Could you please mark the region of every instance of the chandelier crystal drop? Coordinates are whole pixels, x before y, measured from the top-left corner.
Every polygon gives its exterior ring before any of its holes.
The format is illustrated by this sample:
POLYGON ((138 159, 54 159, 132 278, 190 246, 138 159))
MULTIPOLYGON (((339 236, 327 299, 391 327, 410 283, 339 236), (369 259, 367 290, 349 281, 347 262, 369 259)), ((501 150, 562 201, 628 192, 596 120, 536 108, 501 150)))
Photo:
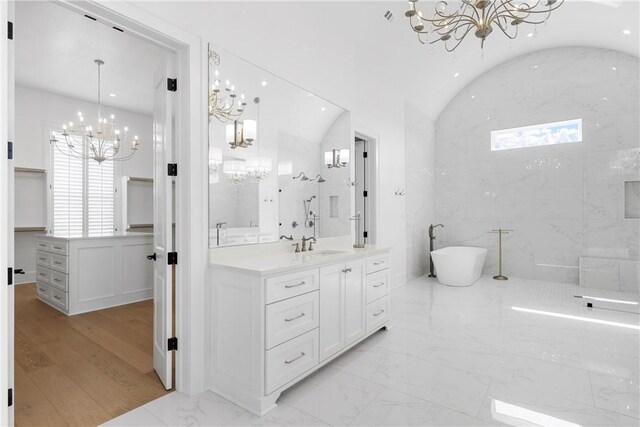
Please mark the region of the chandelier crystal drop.
POLYGON ((109 119, 101 117, 101 75, 100 68, 105 62, 97 58, 94 62, 98 68, 98 94, 97 115, 98 119, 95 127, 85 124, 83 114, 79 111, 77 121, 62 125, 62 133, 52 132, 51 140, 62 153, 71 157, 92 159, 100 163, 106 160, 119 161, 129 160, 137 152, 139 145, 138 136, 134 136, 130 143, 130 153, 125 155, 121 153, 122 148, 127 145, 129 133, 128 127, 119 128, 115 120, 115 115, 111 114, 109 119), (57 135, 64 137, 64 143, 58 139, 57 135))
POLYGON ((451 2, 451 7, 448 1, 437 1, 432 17, 427 17, 417 7, 419 0, 409 0, 410 9, 404 15, 409 18, 410 25, 413 31, 418 34, 419 41, 424 44, 432 44, 438 42, 443 42, 447 51, 451 52, 457 48, 465 37, 471 32, 480 39, 482 48, 487 37, 497 28, 509 39, 516 39, 520 24, 542 24, 548 20, 552 12, 562 5, 565 0, 533 0, 529 2, 525 0, 456 0, 451 2))

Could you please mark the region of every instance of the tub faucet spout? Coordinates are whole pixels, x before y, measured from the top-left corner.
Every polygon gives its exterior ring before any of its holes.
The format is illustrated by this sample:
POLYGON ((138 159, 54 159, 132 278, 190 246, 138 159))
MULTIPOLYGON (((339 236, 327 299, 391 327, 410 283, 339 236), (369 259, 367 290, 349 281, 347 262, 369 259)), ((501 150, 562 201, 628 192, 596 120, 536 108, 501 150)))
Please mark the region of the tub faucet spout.
POLYGON ((431 224, 429 228, 429 236, 431 240, 435 239, 435 235, 434 232, 435 228, 440 227, 444 227, 444 225, 442 224, 437 224, 435 225, 431 224))
POLYGON ((429 231, 428 232, 430 240, 430 252, 429 256, 430 260, 430 272, 428 276, 429 277, 435 278, 436 277, 434 264, 432 258, 431 253, 434 249, 434 241, 436 237, 434 233, 434 229, 438 227, 444 227, 444 225, 442 224, 438 224, 434 225, 432 223, 429 227, 429 231))

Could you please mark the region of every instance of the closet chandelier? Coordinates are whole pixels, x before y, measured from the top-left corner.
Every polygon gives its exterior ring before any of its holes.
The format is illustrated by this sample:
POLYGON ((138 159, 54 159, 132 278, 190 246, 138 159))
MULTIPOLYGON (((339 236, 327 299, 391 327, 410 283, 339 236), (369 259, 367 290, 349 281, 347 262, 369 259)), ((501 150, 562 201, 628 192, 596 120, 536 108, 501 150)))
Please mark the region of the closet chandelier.
POLYGON ((130 159, 137 151, 139 144, 138 136, 134 136, 131 142, 131 152, 125 156, 120 153, 122 146, 126 145, 128 137, 128 127, 124 126, 122 132, 117 126, 114 115, 110 114, 110 120, 102 117, 101 112, 101 75, 100 68, 105 62, 99 59, 95 59, 98 69, 98 95, 97 114, 98 119, 96 127, 85 125, 82 113, 78 112, 78 122, 72 122, 62 125, 62 135, 67 149, 58 146, 62 143, 56 138, 56 133, 53 131, 51 140, 62 153, 71 157, 92 159, 100 163, 106 160, 123 161, 130 159))
POLYGON ((414 32, 418 34, 419 41, 423 44, 432 44, 438 42, 444 42, 445 48, 449 53, 455 50, 466 36, 472 31, 476 37, 480 39, 482 49, 486 39, 496 27, 506 36, 510 39, 515 39, 518 33, 518 29, 522 23, 537 25, 546 22, 550 16, 551 12, 561 6, 564 0, 503 0, 456 0, 450 8, 447 1, 440 1, 436 3, 434 14, 429 19, 415 7, 420 0, 409 0, 410 9, 405 13, 414 32))
MULTIPOLYGON (((208 97, 208 102, 209 120, 213 117, 224 123, 237 121, 243 114, 246 106, 245 95, 241 94, 239 100, 236 91, 235 86, 229 80, 225 80, 224 84, 219 78, 219 72, 216 68, 214 72, 215 79, 211 86, 208 97)), ((209 62, 213 65, 220 65, 220 56, 214 51, 209 48, 209 62)))

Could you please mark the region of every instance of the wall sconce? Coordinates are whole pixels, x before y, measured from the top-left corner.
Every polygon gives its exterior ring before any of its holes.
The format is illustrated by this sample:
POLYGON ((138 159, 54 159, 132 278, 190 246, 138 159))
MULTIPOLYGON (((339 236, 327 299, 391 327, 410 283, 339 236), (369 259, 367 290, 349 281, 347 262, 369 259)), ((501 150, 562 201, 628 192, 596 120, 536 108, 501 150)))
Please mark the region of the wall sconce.
POLYGON ((226 125, 226 139, 232 149, 239 148, 237 147, 246 148, 251 146, 257 135, 257 122, 254 120, 245 120, 241 122, 237 121, 226 125))
POLYGON ((220 165, 222 165, 222 151, 220 148, 210 147, 209 150, 209 172, 210 174, 218 172, 220 165))
POLYGON ((325 165, 329 168, 337 168, 344 167, 349 164, 350 158, 350 153, 348 149, 336 149, 324 153, 324 159, 325 165))

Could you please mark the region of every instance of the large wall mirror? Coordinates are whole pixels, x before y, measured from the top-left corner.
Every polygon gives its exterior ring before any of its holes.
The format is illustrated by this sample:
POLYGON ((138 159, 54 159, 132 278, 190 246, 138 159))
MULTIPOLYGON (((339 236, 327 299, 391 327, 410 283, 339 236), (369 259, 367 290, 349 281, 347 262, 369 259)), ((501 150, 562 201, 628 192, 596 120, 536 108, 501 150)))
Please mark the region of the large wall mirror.
POLYGON ((209 241, 212 248, 240 245, 275 242, 285 238, 299 239, 304 236, 317 238, 349 235, 352 200, 351 162, 352 150, 350 113, 344 109, 215 46, 209 45, 209 241))

